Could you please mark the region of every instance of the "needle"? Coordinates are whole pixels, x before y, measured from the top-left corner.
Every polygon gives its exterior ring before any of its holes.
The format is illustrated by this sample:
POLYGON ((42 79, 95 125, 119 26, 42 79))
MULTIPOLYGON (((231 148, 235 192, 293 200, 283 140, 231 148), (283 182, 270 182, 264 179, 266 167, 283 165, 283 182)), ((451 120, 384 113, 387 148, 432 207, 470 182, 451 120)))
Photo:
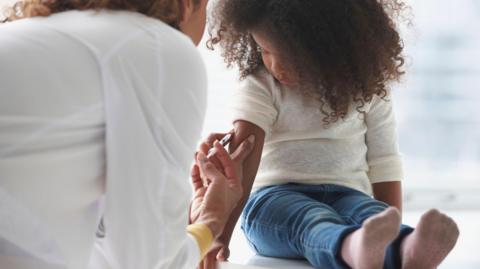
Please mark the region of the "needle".
MULTIPOLYGON (((219 142, 223 147, 227 146, 229 144, 233 134, 229 133, 223 137, 219 142)), ((208 152, 207 157, 208 158, 212 157, 217 151, 215 148, 211 148, 208 152)))

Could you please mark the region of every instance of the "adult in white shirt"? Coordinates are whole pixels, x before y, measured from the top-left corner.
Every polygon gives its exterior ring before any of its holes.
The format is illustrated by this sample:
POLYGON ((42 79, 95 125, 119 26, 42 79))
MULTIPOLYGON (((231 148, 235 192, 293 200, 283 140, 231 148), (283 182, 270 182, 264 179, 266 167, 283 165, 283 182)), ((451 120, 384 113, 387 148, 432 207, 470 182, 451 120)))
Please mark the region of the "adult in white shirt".
POLYGON ((203 64, 195 47, 204 32, 207 0, 133 0, 45 1, 27 0, 16 5, 0 28, 0 268, 132 268, 194 268, 208 249, 213 239, 221 233, 229 214, 239 199, 242 191, 235 168, 249 152, 253 143, 245 142, 231 158, 218 144, 218 157, 223 165, 222 174, 200 153, 192 172, 195 189, 195 199, 188 211, 191 189, 188 183, 189 171, 202 126, 206 103, 206 78, 203 64), (102 215, 106 229, 106 237, 96 244, 95 234, 102 215), (200 169, 212 182, 205 188, 199 177, 200 169))

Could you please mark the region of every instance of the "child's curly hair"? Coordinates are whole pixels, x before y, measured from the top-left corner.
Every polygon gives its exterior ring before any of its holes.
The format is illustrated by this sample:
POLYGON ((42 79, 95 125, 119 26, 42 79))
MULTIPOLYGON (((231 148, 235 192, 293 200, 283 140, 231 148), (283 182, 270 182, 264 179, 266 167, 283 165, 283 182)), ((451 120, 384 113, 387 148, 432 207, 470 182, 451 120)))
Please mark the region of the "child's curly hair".
POLYGON ((401 17, 407 6, 399 0, 219 0, 213 12, 209 29, 210 39, 208 44, 211 49, 218 43, 222 49, 222 55, 229 67, 237 65, 242 79, 258 70, 263 65, 260 48, 251 36, 251 30, 259 30, 267 35, 280 51, 284 51, 288 62, 293 66, 304 83, 314 87, 315 93, 322 102, 322 110, 325 115, 324 121, 327 125, 347 115, 350 104, 355 103, 357 111, 361 112, 366 102, 370 102, 375 94, 383 98, 387 97, 387 85, 390 81, 399 79, 404 73, 402 69, 404 62, 402 41, 396 27, 395 19, 401 17), (329 106, 329 110, 324 109, 325 104, 329 106))

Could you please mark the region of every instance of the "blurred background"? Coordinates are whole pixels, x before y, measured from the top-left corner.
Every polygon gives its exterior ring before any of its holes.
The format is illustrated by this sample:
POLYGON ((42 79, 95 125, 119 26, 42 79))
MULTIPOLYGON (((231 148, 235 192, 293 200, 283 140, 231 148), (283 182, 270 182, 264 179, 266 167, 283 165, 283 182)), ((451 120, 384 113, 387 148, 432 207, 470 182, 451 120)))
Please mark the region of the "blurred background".
MULTIPOLYGON (((403 183, 405 205, 404 222, 414 226, 417 222, 422 212, 429 208, 437 208, 449 214, 458 222, 461 233, 458 245, 440 268, 445 269, 480 269, 480 82, 480 0, 429 0, 409 1, 412 25, 401 27, 405 43, 407 60, 407 74, 401 83, 394 86, 394 102, 399 128, 400 146, 404 157, 406 177, 403 183)), ((203 135, 213 132, 224 132, 230 130, 231 126, 226 113, 231 95, 237 85, 237 72, 226 69, 219 52, 206 49, 205 43, 207 36, 199 47, 209 73, 209 103, 203 135)), ((231 247, 232 255, 230 260, 235 263, 269 266, 273 268, 309 268, 304 263, 286 263, 255 257, 238 228, 234 236, 231 247)), ((0 0, 0 6, 14 2, 10 0, 0 0)))

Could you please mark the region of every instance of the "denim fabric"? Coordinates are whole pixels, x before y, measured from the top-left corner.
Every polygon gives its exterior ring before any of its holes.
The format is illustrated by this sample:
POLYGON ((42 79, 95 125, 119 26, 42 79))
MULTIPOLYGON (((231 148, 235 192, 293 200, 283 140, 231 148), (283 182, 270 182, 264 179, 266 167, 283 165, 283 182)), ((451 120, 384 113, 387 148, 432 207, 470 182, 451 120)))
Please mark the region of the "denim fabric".
MULTIPOLYGON (((251 195, 243 213, 241 226, 249 242, 259 255, 283 258, 306 259, 316 268, 335 269, 349 268, 340 256, 342 240, 349 234, 359 228, 365 219, 386 209, 388 205, 356 190, 341 186, 324 184, 319 185, 286 184, 262 188, 251 195)), ((402 225, 400 234, 387 248, 384 268, 389 269, 402 267, 399 252, 401 240, 414 230, 408 226, 402 225)))

